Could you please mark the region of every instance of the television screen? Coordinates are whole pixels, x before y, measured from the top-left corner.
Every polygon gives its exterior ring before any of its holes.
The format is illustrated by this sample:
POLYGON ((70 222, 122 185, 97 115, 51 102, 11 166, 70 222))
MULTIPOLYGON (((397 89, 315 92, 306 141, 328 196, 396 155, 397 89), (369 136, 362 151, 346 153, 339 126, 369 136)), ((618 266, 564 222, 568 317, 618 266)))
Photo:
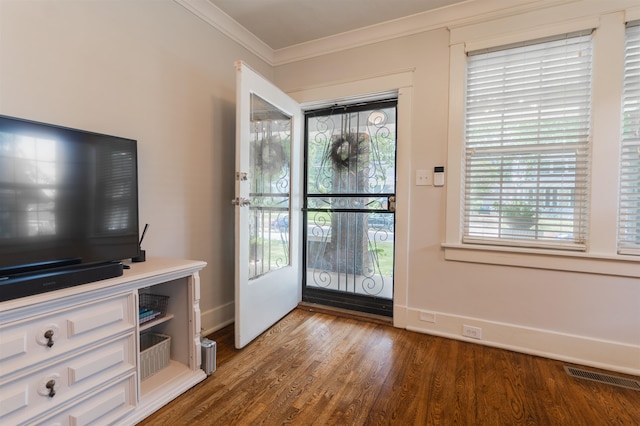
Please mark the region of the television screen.
POLYGON ((93 133, 3 116, 0 116, 0 278, 47 267, 74 264, 88 265, 116 261, 137 256, 138 246, 137 146, 135 140, 93 133))

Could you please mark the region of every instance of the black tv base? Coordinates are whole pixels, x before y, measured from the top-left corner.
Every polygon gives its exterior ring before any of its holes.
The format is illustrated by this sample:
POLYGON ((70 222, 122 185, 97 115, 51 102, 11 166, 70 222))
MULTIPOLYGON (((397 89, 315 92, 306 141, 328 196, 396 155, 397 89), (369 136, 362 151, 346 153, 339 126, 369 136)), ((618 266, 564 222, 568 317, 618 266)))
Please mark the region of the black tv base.
POLYGON ((38 294, 111 278, 117 277, 123 275, 123 265, 119 262, 108 262, 108 263, 85 265, 76 265, 34 272, 19 274, 7 277, 0 277, 0 301, 5 301, 38 294))

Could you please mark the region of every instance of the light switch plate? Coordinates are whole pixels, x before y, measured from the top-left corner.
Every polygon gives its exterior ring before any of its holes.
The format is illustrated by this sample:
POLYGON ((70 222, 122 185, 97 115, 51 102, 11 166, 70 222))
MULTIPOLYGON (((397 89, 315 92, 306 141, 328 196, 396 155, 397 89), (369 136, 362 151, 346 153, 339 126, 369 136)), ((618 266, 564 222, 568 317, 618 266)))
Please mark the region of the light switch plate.
POLYGON ((432 184, 432 178, 431 174, 429 170, 419 169, 420 170, 416 170, 416 180, 415 184, 418 186, 431 186, 432 184))

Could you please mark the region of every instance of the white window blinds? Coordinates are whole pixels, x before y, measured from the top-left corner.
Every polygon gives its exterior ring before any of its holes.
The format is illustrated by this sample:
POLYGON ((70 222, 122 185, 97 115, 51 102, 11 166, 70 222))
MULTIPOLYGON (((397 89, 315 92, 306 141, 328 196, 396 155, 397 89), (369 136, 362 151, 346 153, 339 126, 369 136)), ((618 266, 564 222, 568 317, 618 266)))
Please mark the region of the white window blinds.
POLYGON ((582 34, 489 52, 469 55, 467 72, 465 132, 464 228, 463 241, 469 243, 561 248, 584 251, 586 238, 591 96, 591 35, 582 34))
POLYGON ((631 254, 640 255, 640 26, 629 26, 626 30, 624 80, 622 111, 622 132, 620 186, 619 226, 618 252, 622 254, 631 254))

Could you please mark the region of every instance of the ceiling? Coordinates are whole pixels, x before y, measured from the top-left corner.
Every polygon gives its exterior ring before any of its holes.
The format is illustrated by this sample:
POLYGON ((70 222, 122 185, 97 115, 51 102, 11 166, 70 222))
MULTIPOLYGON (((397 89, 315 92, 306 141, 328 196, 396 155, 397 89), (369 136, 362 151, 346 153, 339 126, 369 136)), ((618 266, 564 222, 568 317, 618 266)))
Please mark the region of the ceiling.
POLYGON ((471 0, 207 0, 221 10, 271 48, 276 50, 346 32, 463 2, 471 0))

